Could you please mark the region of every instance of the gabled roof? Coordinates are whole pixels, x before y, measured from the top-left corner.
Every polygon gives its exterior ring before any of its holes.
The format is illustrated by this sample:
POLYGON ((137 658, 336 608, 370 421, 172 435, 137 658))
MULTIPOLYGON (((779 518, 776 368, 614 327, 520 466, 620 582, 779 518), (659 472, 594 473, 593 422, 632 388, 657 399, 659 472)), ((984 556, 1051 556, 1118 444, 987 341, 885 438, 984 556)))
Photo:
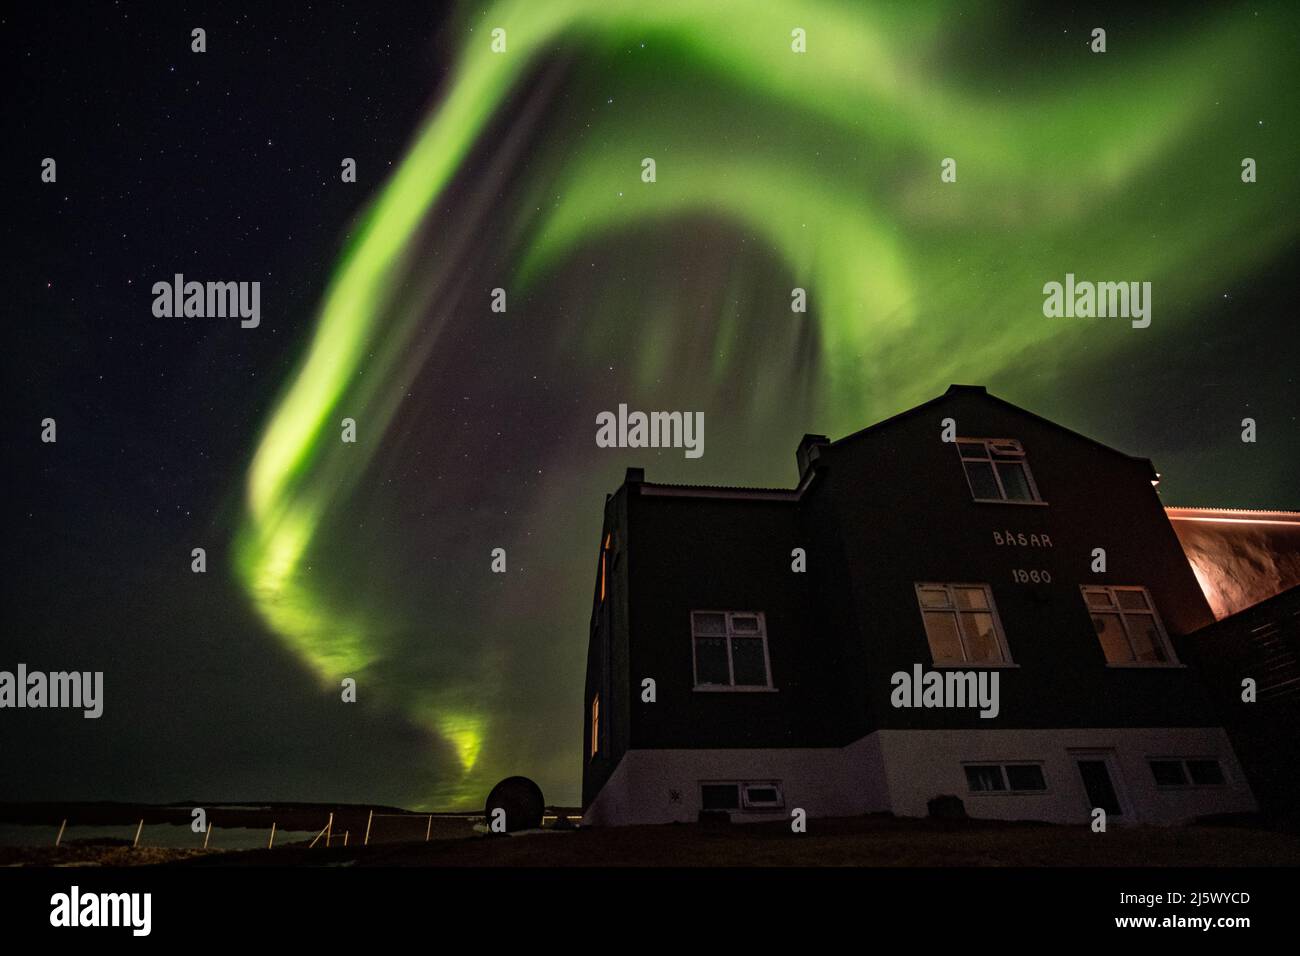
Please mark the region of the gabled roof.
MULTIPOLYGON (((989 393, 984 386, 952 384, 943 394, 834 441, 823 443, 832 448, 884 430, 890 426, 943 403, 955 396, 963 394, 977 396, 1035 420, 1117 456, 1146 464, 1154 482, 1159 477, 1150 459, 1130 455, 989 393)), ((666 495, 731 498, 796 499, 801 496, 814 471, 804 476, 797 487, 790 489, 777 489, 674 484, 658 484, 644 481, 644 469, 631 469, 623 484, 639 484, 645 493, 666 495), (634 471, 639 476, 639 480, 633 478, 634 471)), ((821 436, 807 435, 804 440, 817 439, 817 444, 823 444, 821 436)))
POLYGON ((967 394, 983 398, 1104 450, 1109 453, 1129 460, 1147 463, 1151 470, 1153 479, 1157 477, 1154 466, 1148 458, 1130 455, 994 395, 988 393, 985 386, 952 384, 944 394, 830 443, 833 447, 882 430, 893 424, 940 404, 957 395, 967 394))

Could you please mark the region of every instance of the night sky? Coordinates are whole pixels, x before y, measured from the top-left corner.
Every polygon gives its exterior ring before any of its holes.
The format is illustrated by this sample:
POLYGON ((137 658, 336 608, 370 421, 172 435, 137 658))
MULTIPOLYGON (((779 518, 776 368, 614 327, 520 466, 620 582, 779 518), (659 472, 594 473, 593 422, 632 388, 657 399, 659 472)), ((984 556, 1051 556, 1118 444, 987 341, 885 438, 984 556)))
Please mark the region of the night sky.
POLYGON ((3 14, 5 90, 4 593, 0 669, 104 670, 105 712, 0 711, 0 799, 373 801, 423 808, 478 807, 495 780, 517 772, 536 778, 552 805, 577 802, 581 764, 583 671, 603 503, 633 465, 653 481, 793 486, 795 445, 806 431, 838 437, 967 382, 1157 465, 1167 505, 1300 509, 1296 310, 1300 220, 1300 15, 1292 4, 1180 5, 1169 12, 1102 6, 783 4, 550 0, 441 9, 439 4, 103 4, 3 14), (596 447, 595 417, 618 407, 705 412, 705 454, 596 447), (1042 286, 1071 272, 1083 280, 1152 282, 1152 323, 1044 317, 1042 286), (151 287, 177 273, 199 281, 261 281, 261 325, 245 330, 235 318, 155 317, 151 287), (1088 50, 1092 27, 1107 28, 1107 53, 1088 50), (791 53, 791 28, 807 29, 808 53, 791 53), (808 313, 791 313, 791 288, 807 289, 808 313), (1242 157, 1258 161, 1258 183, 1241 182, 1242 157), (191 573, 192 548, 207 549, 208 572, 191 573), (356 678, 358 703, 340 701, 342 678, 356 678), (1240 441, 1242 418, 1257 419, 1258 442, 1240 441), (957 159, 957 182, 939 182, 944 157, 957 159), (190 52, 192 28, 207 30, 207 52, 190 52), (356 444, 339 441, 342 418, 356 420, 356 444), (40 441, 43 418, 57 419, 57 443, 40 441), (357 183, 340 181, 342 158, 356 159, 357 183), (507 27, 506 53, 490 51, 495 26, 507 27), (57 160, 57 182, 41 182, 42 158, 57 160), (643 157, 656 159, 657 182, 641 181, 643 157), (507 550, 507 573, 490 571, 496 547, 507 550), (504 314, 489 308, 496 287, 508 292, 504 314))

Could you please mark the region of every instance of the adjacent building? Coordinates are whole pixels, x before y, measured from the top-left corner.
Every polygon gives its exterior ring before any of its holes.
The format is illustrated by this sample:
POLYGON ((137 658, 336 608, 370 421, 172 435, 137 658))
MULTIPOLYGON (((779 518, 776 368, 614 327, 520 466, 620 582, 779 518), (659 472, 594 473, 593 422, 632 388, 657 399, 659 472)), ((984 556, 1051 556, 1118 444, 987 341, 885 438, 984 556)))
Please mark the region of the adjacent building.
POLYGON ((584 703, 583 821, 595 825, 696 821, 701 811, 728 812, 735 821, 786 818, 798 807, 814 818, 878 812, 922 816, 934 796, 959 795, 972 817, 1082 822, 1100 806, 1112 821, 1176 823, 1207 815, 1251 811, 1257 806, 1209 688, 1183 657, 1181 639, 1216 620, 1155 489, 1152 462, 1121 453, 971 386, 952 386, 943 396, 837 441, 808 434, 797 448, 799 482, 790 490, 656 485, 635 468, 606 503, 591 621, 584 703), (905 681, 934 675, 947 690, 996 689, 995 709, 949 695, 931 707, 901 690, 905 681))

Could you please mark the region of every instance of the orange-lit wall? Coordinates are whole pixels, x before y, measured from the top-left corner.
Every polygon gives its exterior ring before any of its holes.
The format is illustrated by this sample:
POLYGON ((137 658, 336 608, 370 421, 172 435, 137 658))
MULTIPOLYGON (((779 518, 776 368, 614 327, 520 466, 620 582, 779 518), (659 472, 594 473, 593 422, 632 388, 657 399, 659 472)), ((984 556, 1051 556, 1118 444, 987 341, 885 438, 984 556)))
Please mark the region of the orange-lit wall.
POLYGON ((1222 619, 1300 583, 1300 512, 1242 511, 1227 509, 1170 507, 1166 511, 1216 618, 1222 619))

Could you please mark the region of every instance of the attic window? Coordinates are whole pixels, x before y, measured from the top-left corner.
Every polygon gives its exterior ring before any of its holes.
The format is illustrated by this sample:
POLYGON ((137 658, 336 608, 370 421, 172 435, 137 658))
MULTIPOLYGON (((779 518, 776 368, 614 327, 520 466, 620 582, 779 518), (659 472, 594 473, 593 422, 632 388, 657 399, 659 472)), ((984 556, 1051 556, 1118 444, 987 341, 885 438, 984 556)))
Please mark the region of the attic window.
POLYGON ((1041 501, 1021 443, 1013 439, 958 438, 956 442, 965 474, 974 500, 979 501, 1033 503, 1041 501))

